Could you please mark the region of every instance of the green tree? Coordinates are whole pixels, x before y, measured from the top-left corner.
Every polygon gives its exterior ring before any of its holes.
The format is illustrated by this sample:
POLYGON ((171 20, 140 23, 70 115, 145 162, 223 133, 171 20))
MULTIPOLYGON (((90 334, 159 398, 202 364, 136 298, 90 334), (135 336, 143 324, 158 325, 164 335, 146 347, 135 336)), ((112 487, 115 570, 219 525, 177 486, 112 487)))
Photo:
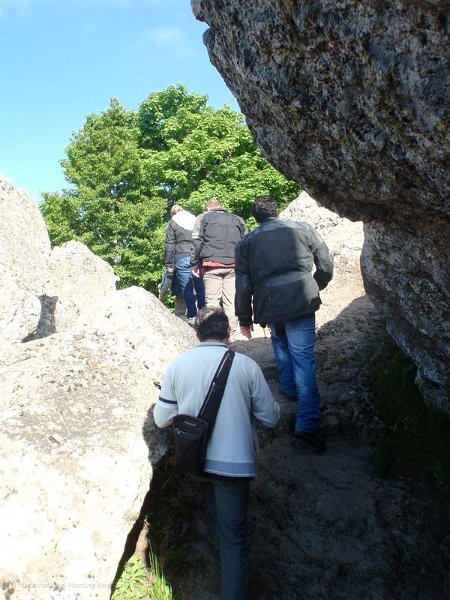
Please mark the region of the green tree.
POLYGON ((104 113, 90 115, 81 130, 73 135, 66 150, 67 158, 61 162, 66 177, 73 187, 60 193, 45 193, 42 208, 53 244, 59 244, 70 239, 78 239, 111 264, 121 279, 121 286, 137 284, 154 291, 162 271, 164 229, 172 204, 179 203, 195 214, 202 212, 209 197, 218 197, 226 208, 240 215, 252 225, 250 208, 255 195, 270 193, 283 207, 299 193, 298 185, 288 181, 268 164, 254 144, 243 117, 227 106, 217 110, 207 106, 207 95, 189 94, 184 86, 177 85, 151 94, 141 104, 137 112, 124 110, 116 100, 112 99, 109 108, 104 113))
POLYGON ((151 198, 144 191, 142 181, 142 166, 139 144, 139 134, 136 112, 124 110, 116 99, 112 99, 108 110, 98 115, 89 115, 82 129, 73 135, 66 150, 67 158, 61 163, 68 181, 73 184, 74 189, 58 194, 45 194, 41 209, 47 224, 52 243, 60 244, 71 239, 81 240, 95 253, 111 264, 120 278, 122 286, 136 284, 151 289, 157 278, 155 272, 159 266, 161 258, 158 248, 162 243, 161 227, 166 215, 166 202, 161 198, 151 198))

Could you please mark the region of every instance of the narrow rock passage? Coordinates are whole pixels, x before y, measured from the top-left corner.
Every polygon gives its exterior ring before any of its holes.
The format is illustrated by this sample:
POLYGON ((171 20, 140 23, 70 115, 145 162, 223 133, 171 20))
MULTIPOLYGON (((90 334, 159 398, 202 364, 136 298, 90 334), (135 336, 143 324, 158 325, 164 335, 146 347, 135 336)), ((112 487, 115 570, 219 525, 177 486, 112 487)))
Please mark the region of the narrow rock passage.
MULTIPOLYGON (((281 423, 276 431, 260 429, 261 452, 257 479, 252 484, 249 514, 251 541, 251 575, 249 600, 321 600, 325 598, 341 600, 448 600, 450 596, 450 508, 433 499, 427 486, 405 481, 377 477, 371 467, 369 459, 374 444, 380 434, 378 420, 364 379, 362 365, 373 352, 383 328, 372 311, 371 304, 362 300, 353 303, 319 331, 316 353, 320 356, 319 379, 327 438, 327 452, 322 455, 300 445, 291 434, 296 405, 280 396, 269 340, 258 330, 254 340, 234 342, 235 349, 250 355, 261 364, 272 390, 282 409, 281 423), (337 374, 344 370, 340 377, 330 377, 330 371, 337 374)), ((159 515, 158 528, 167 517, 160 556, 167 578, 171 581, 180 600, 211 600, 219 597, 219 560, 217 547, 208 535, 202 520, 201 500, 193 480, 180 478, 162 488, 159 501, 170 505, 169 513, 159 515)))
MULTIPOLYGON (((323 427, 327 434, 327 452, 323 455, 303 447, 291 436, 297 406, 278 394, 277 372, 268 333, 256 326, 253 339, 234 341, 233 348, 252 357, 261 367, 282 410, 281 425, 274 431, 261 428, 258 476, 252 484, 249 509, 249 525, 251 540, 251 572, 249 600, 450 600, 450 508, 434 500, 427 486, 396 479, 383 479, 375 475, 370 463, 371 452, 384 431, 365 373, 365 368, 376 354, 386 335, 385 324, 364 291, 359 264, 363 235, 361 226, 337 217, 303 194, 286 212, 283 218, 311 221, 334 251, 336 275, 321 295, 323 303, 316 315, 318 384, 321 397, 323 427)), ((159 540, 159 556, 166 576, 173 585, 179 600, 217 600, 220 586, 218 549, 207 533, 202 520, 202 501, 193 480, 172 477, 165 479, 154 501, 157 507, 152 531, 159 540)))

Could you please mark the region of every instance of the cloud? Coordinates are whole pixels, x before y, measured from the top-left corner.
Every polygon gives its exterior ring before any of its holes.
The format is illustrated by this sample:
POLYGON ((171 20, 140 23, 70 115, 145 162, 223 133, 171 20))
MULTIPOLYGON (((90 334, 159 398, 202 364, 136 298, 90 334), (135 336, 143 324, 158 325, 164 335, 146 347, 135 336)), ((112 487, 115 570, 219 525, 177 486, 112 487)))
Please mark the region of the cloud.
POLYGON ((11 12, 18 16, 22 18, 26 15, 33 0, 0 0, 0 18, 5 17, 11 12))
POLYGON ((182 29, 178 27, 161 27, 153 29, 148 29, 143 32, 139 40, 139 44, 141 48, 146 49, 149 47, 171 51, 175 55, 182 58, 189 57, 193 57, 198 55, 198 51, 189 45, 186 41, 186 36, 182 29))

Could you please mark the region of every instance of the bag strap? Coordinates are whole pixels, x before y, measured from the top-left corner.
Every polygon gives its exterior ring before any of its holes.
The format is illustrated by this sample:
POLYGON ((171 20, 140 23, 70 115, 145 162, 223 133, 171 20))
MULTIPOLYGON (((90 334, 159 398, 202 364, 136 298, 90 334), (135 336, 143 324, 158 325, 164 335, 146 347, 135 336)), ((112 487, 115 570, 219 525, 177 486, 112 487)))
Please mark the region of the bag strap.
POLYGON ((232 363, 234 358, 235 353, 231 350, 227 350, 224 354, 214 376, 202 406, 198 415, 198 417, 208 422, 208 439, 212 432, 223 395, 232 363))

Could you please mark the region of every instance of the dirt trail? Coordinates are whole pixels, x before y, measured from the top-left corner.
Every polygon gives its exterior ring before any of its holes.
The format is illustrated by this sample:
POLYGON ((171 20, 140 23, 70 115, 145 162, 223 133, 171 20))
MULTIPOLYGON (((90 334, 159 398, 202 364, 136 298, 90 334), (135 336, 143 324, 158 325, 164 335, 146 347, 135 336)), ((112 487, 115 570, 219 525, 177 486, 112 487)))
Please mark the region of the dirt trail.
MULTIPOLYGON (((385 325, 364 292, 359 265, 363 237, 362 229, 324 209, 304 194, 288 208, 285 218, 311 220, 333 250, 335 258, 335 278, 321 294, 323 303, 316 316, 317 336, 316 353, 322 409, 322 425, 327 434, 327 451, 324 455, 303 447, 291 436, 296 406, 278 394, 277 374, 269 338, 256 326, 253 339, 234 341, 233 348, 250 356, 259 363, 282 410, 281 423, 275 431, 260 429, 261 450, 257 477, 252 484, 249 511, 249 526, 251 538, 251 573, 249 600, 450 600, 450 508, 433 499, 428 487, 410 482, 377 477, 370 465, 370 453, 383 431, 365 374, 365 368, 385 338, 385 325)), ((172 477, 154 500, 158 508, 157 526, 162 539, 159 556, 166 575, 173 584, 180 600, 211 600, 219 597, 219 559, 217 549, 206 533, 202 520, 201 500, 192 480, 172 477)))
MULTIPOLYGON (((450 508, 432 499, 427 488, 406 481, 381 479, 374 474, 369 461, 371 450, 382 429, 364 379, 363 366, 376 350, 385 329, 366 297, 354 298, 342 311, 342 306, 325 307, 319 322, 317 349, 320 388, 323 408, 323 426, 327 433, 327 453, 319 454, 298 444, 291 434, 296 405, 279 395, 274 362, 269 339, 258 328, 252 341, 236 341, 233 348, 252 356, 260 364, 282 409, 282 419, 277 431, 260 430, 261 452, 257 479, 252 485, 249 513, 251 540, 251 567, 250 600, 320 600, 324 599, 381 600, 450 600, 450 508)), ((171 497, 173 512, 160 555, 165 572, 182 600, 211 600, 219 597, 218 550, 208 536, 202 521, 201 500, 192 481, 180 479, 169 483, 163 494, 165 503, 171 497)))

